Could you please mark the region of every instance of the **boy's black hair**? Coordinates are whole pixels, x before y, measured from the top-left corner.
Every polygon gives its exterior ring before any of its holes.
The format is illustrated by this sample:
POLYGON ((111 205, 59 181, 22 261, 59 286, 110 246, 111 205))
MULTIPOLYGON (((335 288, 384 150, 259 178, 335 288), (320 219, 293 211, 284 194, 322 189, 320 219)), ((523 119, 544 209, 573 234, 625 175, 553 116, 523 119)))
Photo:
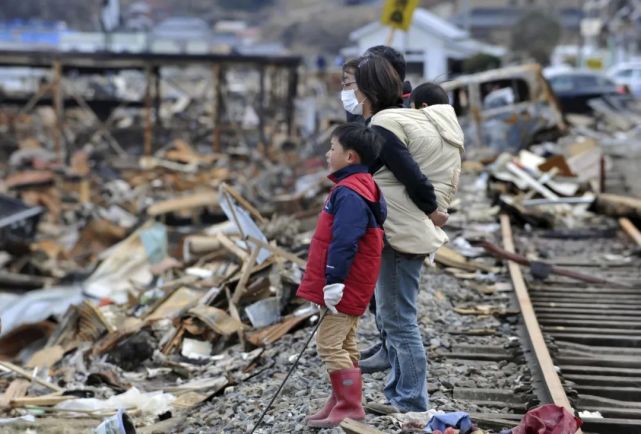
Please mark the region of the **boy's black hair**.
POLYGON ((388 46, 382 45, 379 45, 368 48, 364 54, 364 56, 371 55, 375 55, 380 56, 386 59, 392 66, 396 71, 402 83, 405 79, 406 73, 406 62, 404 56, 400 52, 393 48, 388 46))
POLYGON ((362 164, 369 166, 375 161, 379 154, 383 144, 383 140, 381 136, 372 129, 357 123, 346 123, 335 128, 331 136, 336 138, 337 140, 345 150, 354 150, 359 156, 362 164))
POLYGON ((439 85, 433 82, 426 82, 416 87, 412 92, 410 98, 410 103, 414 103, 415 108, 421 108, 421 104, 425 103, 429 106, 439 104, 450 104, 449 98, 445 90, 439 85))

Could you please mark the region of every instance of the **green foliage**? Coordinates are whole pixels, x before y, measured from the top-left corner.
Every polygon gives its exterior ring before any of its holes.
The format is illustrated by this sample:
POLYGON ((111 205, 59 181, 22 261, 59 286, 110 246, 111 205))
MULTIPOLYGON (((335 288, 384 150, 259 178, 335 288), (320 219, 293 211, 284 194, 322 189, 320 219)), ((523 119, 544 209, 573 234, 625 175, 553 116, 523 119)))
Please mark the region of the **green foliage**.
POLYGON ((469 74, 486 71, 487 70, 498 68, 501 66, 501 61, 499 58, 492 55, 483 53, 480 53, 475 55, 464 60, 462 67, 464 73, 469 74))
POLYGON ((513 28, 511 34, 511 47, 513 51, 523 53, 544 65, 548 64, 550 55, 560 39, 561 33, 561 26, 557 18, 551 16, 540 10, 534 10, 525 14, 516 24, 513 28))

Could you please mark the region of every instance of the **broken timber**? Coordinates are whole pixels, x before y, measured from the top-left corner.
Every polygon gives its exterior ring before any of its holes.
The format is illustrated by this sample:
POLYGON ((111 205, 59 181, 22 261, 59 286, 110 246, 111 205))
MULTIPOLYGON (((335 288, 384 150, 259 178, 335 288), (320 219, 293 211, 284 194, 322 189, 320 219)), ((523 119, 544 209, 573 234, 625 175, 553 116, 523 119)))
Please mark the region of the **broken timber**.
POLYGON ((588 283, 601 284, 609 284, 616 285, 619 287, 627 287, 627 285, 620 282, 614 282, 609 280, 596 277, 557 267, 548 263, 537 261, 531 261, 523 256, 502 248, 486 240, 476 242, 492 255, 500 258, 509 260, 509 263, 514 262, 520 265, 532 267, 538 264, 547 269, 550 274, 555 274, 567 277, 588 283))
POLYGON ((349 418, 346 418, 341 422, 340 426, 346 433, 351 434, 383 434, 383 432, 379 430, 369 426, 366 424, 349 418))
POLYGON ((0 361, 0 366, 21 376, 31 380, 41 385, 57 392, 62 392, 64 389, 50 382, 38 378, 28 371, 25 370, 18 366, 17 366, 10 362, 4 361, 0 361))

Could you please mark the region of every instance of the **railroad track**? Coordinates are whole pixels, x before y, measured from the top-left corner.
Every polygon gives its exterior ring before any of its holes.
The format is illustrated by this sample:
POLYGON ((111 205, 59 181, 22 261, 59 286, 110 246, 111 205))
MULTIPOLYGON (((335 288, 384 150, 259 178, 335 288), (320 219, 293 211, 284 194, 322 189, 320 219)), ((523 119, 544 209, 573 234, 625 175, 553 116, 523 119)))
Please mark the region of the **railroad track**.
MULTIPOLYGON (((619 284, 586 284, 568 279, 551 279, 542 283, 531 281, 517 283, 518 277, 511 273, 515 286, 522 284, 527 287, 529 300, 519 297, 522 313, 531 310, 535 314, 539 329, 546 343, 546 348, 532 343, 533 352, 549 352, 555 367, 559 369, 557 381, 546 382, 545 387, 551 402, 581 411, 598 411, 604 418, 584 418, 583 430, 587 432, 621 434, 641 433, 641 264, 638 259, 621 256, 618 252, 620 240, 608 240, 555 241, 553 248, 556 255, 563 255, 565 249, 571 254, 555 260, 555 265, 598 276, 619 284), (601 261, 609 255, 615 260, 608 265, 601 261)), ((508 217, 502 217, 504 244, 509 244, 510 227, 508 217)), ((546 244, 553 244, 549 239, 546 244)))
MULTIPOLYGON (((574 412, 584 411, 599 412, 603 417, 584 417, 583 433, 641 434, 641 259, 621 255, 630 249, 622 247, 630 241, 622 234, 612 238, 566 240, 546 238, 537 230, 513 238, 509 217, 501 216, 503 248, 515 252, 514 244, 524 247, 530 244, 530 250, 553 252, 548 262, 555 266, 609 280, 609 284, 590 284, 564 277, 551 276, 543 281, 534 280, 521 266, 509 260, 508 267, 514 292, 487 297, 491 301, 505 303, 506 294, 510 294, 512 308, 520 312, 518 324, 519 342, 510 337, 514 345, 488 345, 481 339, 453 345, 449 351, 437 354, 449 362, 489 369, 505 369, 514 365, 522 372, 517 383, 498 384, 494 387, 452 387, 452 398, 462 403, 482 428, 496 430, 516 426, 527 409, 543 403, 554 403, 574 412), (526 363, 529 373, 522 374, 526 363)), ((641 235, 630 233, 637 243, 641 240, 641 235)))

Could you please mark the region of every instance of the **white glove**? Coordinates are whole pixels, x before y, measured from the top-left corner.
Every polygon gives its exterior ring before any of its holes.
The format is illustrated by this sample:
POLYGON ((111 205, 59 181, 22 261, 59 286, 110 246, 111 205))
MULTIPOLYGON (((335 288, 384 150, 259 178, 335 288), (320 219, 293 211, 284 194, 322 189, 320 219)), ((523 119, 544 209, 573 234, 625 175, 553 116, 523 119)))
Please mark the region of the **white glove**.
POLYGON ((324 294, 324 301, 327 308, 334 314, 338 313, 335 307, 340 302, 342 298, 345 285, 341 283, 335 283, 324 286, 323 290, 324 294))

